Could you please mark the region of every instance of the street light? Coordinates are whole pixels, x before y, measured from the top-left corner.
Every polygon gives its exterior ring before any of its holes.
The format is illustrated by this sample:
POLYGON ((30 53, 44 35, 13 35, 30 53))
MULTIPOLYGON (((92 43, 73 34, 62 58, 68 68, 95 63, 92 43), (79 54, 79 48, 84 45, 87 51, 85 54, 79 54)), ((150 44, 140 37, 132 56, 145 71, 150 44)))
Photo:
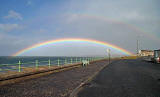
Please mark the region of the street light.
POLYGON ((136 50, 137 49, 136 53, 137 51, 137 56, 139 56, 140 44, 140 38, 144 36, 141 35, 138 35, 137 38, 137 43, 136 41, 137 46, 136 50))

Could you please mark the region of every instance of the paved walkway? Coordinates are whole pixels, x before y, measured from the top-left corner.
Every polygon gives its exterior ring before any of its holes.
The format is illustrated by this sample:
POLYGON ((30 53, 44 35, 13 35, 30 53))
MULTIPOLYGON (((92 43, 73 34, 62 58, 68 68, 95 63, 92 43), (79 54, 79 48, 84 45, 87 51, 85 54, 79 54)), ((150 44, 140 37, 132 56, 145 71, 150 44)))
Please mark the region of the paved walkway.
POLYGON ((104 68, 91 82, 84 86, 82 90, 78 93, 78 97, 160 97, 160 64, 156 64, 143 61, 139 59, 135 60, 123 60, 115 61, 111 64, 104 68))
POLYGON ((93 75, 93 74, 101 69, 101 67, 102 67, 108 64, 108 62, 106 61, 100 61, 102 62, 97 62, 93 63, 90 65, 86 67, 82 67, 76 68, 69 70, 57 73, 51 74, 47 76, 42 77, 35 79, 28 80, 20 83, 18 83, 11 85, 4 86, 0 87, 0 97, 68 97, 69 95, 72 91, 74 89, 79 85, 85 80, 89 77, 93 75))

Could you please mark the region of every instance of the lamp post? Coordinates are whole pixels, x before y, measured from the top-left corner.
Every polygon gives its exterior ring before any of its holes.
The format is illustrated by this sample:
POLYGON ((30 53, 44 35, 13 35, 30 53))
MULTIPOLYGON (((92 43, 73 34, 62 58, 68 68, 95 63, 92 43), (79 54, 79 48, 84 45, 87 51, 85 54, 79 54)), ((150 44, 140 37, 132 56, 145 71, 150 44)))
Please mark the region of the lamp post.
POLYGON ((143 41, 139 39, 142 39, 140 38, 144 36, 140 35, 138 35, 137 38, 137 43, 136 41, 137 48, 135 49, 137 49, 136 53, 137 51, 137 56, 139 56, 139 50, 141 49, 142 45, 139 44, 143 41))

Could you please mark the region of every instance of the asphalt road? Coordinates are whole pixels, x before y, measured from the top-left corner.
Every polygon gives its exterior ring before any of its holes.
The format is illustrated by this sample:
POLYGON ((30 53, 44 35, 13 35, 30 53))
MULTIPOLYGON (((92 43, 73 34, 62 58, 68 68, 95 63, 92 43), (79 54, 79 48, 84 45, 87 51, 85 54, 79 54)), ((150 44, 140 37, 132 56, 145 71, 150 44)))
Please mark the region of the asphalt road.
POLYGON ((149 62, 144 61, 140 59, 135 59, 137 60, 123 60, 115 61, 106 67, 90 82, 84 86, 82 88, 78 93, 77 96, 80 97, 160 97, 160 64, 157 64, 149 62))
POLYGON ((41 77, 40 78, 32 79, 23 82, 12 84, 13 85, 0 86, 0 97, 68 97, 72 91, 74 89, 78 86, 89 77, 93 75, 94 73, 98 71, 104 66, 108 64, 108 62, 106 61, 102 61, 100 62, 96 62, 89 65, 90 66, 76 68, 69 70, 68 70, 61 72, 56 73, 41 77))

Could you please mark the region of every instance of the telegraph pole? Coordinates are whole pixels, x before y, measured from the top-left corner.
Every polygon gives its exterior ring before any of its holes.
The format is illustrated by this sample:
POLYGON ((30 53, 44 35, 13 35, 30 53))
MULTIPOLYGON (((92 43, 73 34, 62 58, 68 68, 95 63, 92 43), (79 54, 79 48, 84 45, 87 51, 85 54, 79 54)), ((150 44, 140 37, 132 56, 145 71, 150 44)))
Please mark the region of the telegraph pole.
POLYGON ((137 57, 139 53, 139 40, 137 38, 137 57))

